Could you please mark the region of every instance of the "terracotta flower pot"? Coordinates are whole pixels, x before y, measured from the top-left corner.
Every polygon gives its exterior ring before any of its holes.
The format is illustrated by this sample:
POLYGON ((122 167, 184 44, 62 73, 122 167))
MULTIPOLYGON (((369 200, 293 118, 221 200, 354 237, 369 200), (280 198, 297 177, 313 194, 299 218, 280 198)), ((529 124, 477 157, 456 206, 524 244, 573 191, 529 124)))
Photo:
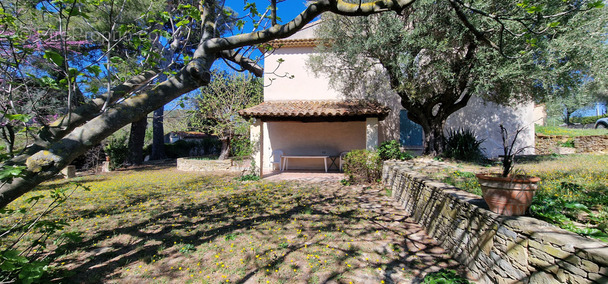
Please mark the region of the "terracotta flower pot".
POLYGON ((476 176, 482 189, 483 197, 492 212, 508 216, 523 215, 531 204, 540 179, 539 177, 517 176, 502 177, 500 174, 477 174, 476 176))

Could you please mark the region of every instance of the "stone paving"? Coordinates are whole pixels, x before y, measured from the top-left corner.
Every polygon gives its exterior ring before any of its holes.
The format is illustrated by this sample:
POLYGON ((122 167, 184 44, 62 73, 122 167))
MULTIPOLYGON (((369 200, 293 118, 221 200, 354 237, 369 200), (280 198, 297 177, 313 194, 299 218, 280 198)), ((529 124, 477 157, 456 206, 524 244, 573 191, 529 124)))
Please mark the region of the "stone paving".
POLYGON ((338 172, 330 172, 326 173, 322 171, 274 171, 270 172, 264 172, 264 180, 271 181, 297 181, 319 183, 339 183, 342 179, 346 179, 344 173, 338 172))
MULTIPOLYGON (((343 186, 339 181, 345 178, 343 173, 332 172, 328 173, 322 172, 314 172, 290 171, 280 172, 266 173, 264 180, 273 181, 280 181, 284 180, 317 184, 327 188, 327 190, 336 192, 345 190, 356 191, 359 195, 356 199, 361 209, 374 212, 384 219, 384 230, 391 232, 392 239, 383 241, 375 240, 368 240, 368 245, 376 246, 374 250, 385 252, 391 255, 398 254, 397 261, 393 264, 393 269, 387 269, 383 278, 388 281, 384 283, 421 283, 426 274, 445 268, 457 270, 462 276, 465 272, 458 262, 452 259, 442 247, 432 238, 402 209, 398 205, 392 198, 387 196, 384 189, 380 186, 371 187, 367 186, 343 186), (400 244, 404 249, 395 253, 391 248, 392 244, 400 244)), ((355 278, 355 283, 378 283, 378 275, 363 273, 363 269, 355 278)))

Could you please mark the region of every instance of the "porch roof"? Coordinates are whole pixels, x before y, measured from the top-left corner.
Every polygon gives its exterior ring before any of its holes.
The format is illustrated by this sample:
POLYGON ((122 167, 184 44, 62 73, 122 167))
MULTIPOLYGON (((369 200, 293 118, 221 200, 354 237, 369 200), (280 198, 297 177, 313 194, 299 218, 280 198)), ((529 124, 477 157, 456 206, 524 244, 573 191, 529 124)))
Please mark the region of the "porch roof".
POLYGON ((344 101, 334 100, 317 101, 293 100, 288 100, 284 101, 267 101, 255 106, 239 111, 239 115, 247 119, 252 118, 274 121, 287 121, 291 120, 302 121, 343 121, 364 120, 368 117, 378 117, 379 120, 383 120, 388 114, 390 110, 388 107, 382 105, 377 102, 365 100, 348 100, 344 101))

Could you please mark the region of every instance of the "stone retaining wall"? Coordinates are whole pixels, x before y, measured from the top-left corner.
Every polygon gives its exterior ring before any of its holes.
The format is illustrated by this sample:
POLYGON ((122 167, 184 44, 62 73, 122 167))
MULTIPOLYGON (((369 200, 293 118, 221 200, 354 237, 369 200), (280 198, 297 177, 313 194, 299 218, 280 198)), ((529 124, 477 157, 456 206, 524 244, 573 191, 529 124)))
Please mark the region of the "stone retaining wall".
POLYGON ((550 135, 536 134, 536 155, 559 154, 565 154, 570 150, 574 153, 608 153, 608 135, 583 136, 573 137, 562 135, 550 135), (559 144, 566 142, 571 139, 574 141, 574 148, 569 148, 559 147, 559 144))
POLYGON ((206 172, 217 171, 241 172, 246 170, 249 166, 250 162, 246 160, 244 161, 234 161, 229 159, 225 160, 207 160, 191 158, 177 158, 177 169, 184 171, 208 171, 206 172))
POLYGON ((525 216, 509 217, 499 215, 487 210, 487 206, 481 197, 442 183, 430 181, 420 174, 409 170, 407 162, 393 162, 384 162, 383 173, 383 183, 392 190, 392 195, 406 210, 416 222, 424 226, 429 235, 435 238, 450 255, 468 268, 469 277, 482 283, 608 283, 608 244, 580 236, 539 220, 525 216))

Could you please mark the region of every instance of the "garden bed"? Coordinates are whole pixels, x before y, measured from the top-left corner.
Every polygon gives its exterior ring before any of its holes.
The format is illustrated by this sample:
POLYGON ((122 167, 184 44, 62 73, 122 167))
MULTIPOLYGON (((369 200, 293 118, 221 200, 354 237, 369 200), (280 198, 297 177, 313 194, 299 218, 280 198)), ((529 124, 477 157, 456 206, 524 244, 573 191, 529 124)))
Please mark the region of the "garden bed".
MULTIPOLYGON (((529 215, 538 218, 575 233, 599 239, 608 242, 608 198, 605 194, 608 190, 608 155, 575 154, 573 155, 563 155, 533 156, 522 159, 516 166, 517 171, 542 178, 529 215)), ((413 170, 419 172, 435 180, 443 182, 477 195, 482 195, 475 174, 480 172, 497 171, 498 167, 490 167, 471 164, 442 162, 438 161, 419 159, 409 167, 413 170)))

